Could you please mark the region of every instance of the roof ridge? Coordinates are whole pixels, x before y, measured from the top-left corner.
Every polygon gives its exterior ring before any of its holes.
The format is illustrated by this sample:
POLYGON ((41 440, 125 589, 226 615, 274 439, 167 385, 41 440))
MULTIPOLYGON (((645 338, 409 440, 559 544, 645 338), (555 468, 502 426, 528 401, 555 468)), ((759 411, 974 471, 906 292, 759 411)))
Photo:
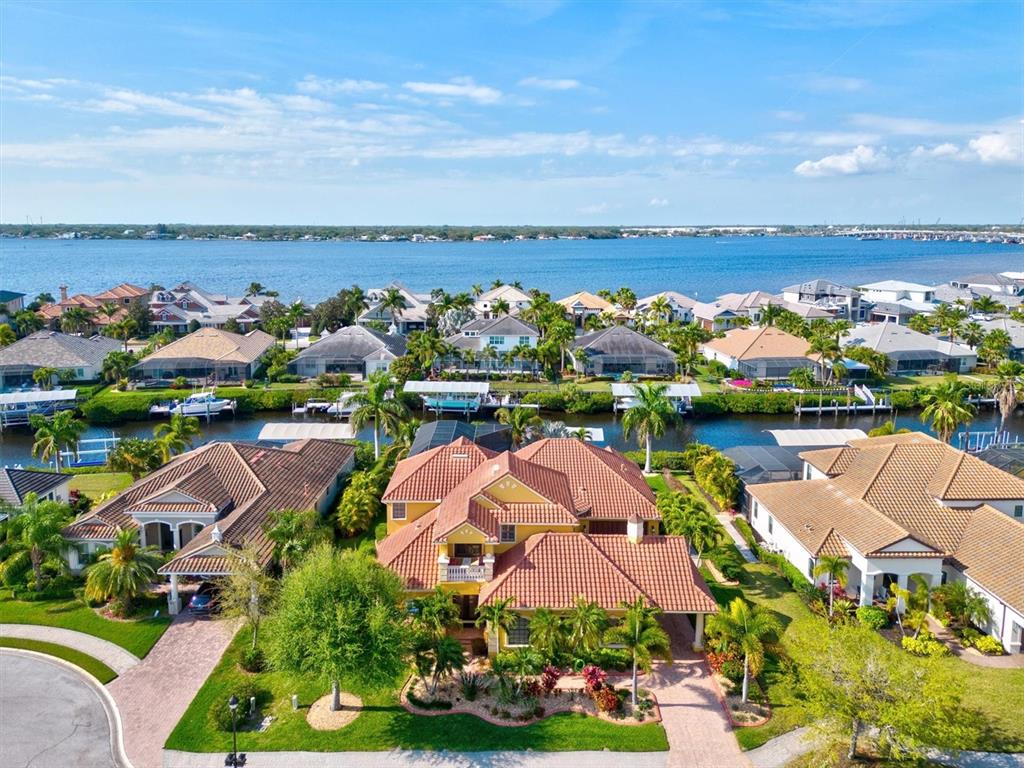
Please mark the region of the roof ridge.
MULTIPOLYGON (((955 464, 949 475, 948 479, 943 486, 940 493, 939 498, 944 498, 952 485, 960 469, 967 454, 962 452, 957 452, 955 460, 955 464)), ((945 451, 956 450, 949 446, 944 446, 945 451)))
MULTIPOLYGON (((575 535, 581 535, 588 545, 594 548, 606 562, 642 595, 651 603, 655 602, 650 594, 645 590, 614 561, 591 537, 589 533, 581 533, 571 532, 575 535)), ((689 555, 689 542, 685 537, 681 537, 686 543, 688 557, 689 555)))

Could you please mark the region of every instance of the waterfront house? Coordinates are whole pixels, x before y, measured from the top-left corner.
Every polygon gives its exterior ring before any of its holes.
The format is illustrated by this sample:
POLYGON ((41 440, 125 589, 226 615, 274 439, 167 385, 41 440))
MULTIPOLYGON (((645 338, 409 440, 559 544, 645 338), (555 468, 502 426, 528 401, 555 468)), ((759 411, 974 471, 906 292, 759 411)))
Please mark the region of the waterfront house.
POLYGON ((855 323, 865 320, 865 311, 861 301, 860 291, 825 279, 816 279, 784 288, 782 292, 782 299, 789 304, 809 305, 825 311, 835 318, 848 320, 855 323))
POLYGON ((380 324, 387 329, 394 325, 395 332, 404 336, 414 331, 421 331, 426 329, 429 317, 429 309, 432 302, 430 295, 414 293, 396 280, 383 288, 369 289, 366 294, 369 307, 356 319, 359 325, 380 324), (405 304, 403 309, 393 310, 383 306, 384 299, 390 289, 397 289, 405 304))
POLYGON ((124 319, 131 304, 138 301, 144 301, 148 291, 144 288, 128 283, 123 283, 98 294, 93 295, 81 293, 69 296, 67 285, 59 286, 60 301, 41 306, 37 313, 49 327, 55 330, 59 329, 61 316, 71 308, 79 308, 89 313, 92 324, 101 327, 124 319), (100 310, 107 305, 115 305, 119 310, 109 315, 100 310))
POLYGON ((94 381, 100 378, 103 361, 110 352, 120 350, 123 344, 116 339, 100 336, 87 337, 70 335, 56 331, 42 330, 33 333, 5 347, 0 349, 0 389, 34 384, 33 375, 37 369, 48 368, 69 373, 65 374, 66 379, 72 381, 94 381))
POLYGON ((791 311, 806 320, 827 319, 833 316, 831 312, 811 304, 792 302, 764 291, 755 290, 745 293, 728 293, 717 298, 714 302, 698 303, 692 308, 694 319, 706 329, 715 332, 721 332, 748 323, 757 325, 760 321, 764 307, 770 304, 791 311))
POLYGON ((812 581, 814 566, 822 555, 841 556, 849 561, 846 591, 863 606, 888 598, 894 585, 914 589, 909 577, 919 573, 932 588, 952 580, 962 580, 988 600, 992 618, 984 630, 1001 641, 1008 652, 1021 653, 1024 626, 1024 481, 920 432, 855 440, 844 446, 803 452, 804 480, 749 485, 749 521, 767 549, 781 554, 802 574, 812 581))
POLYGON ((236 297, 211 293, 189 282, 185 282, 171 289, 160 289, 153 292, 149 298, 151 325, 157 330, 169 328, 179 335, 187 333, 190 327, 223 329, 230 320, 234 320, 243 333, 251 331, 260 320, 260 310, 263 304, 273 298, 263 295, 236 297))
POLYGON ((748 446, 735 446, 721 452, 734 463, 736 475, 740 482, 741 514, 748 515, 749 496, 745 492, 746 485, 795 480, 801 479, 803 472, 803 461, 799 456, 799 448, 784 446, 748 446))
POLYGON ((569 350, 575 369, 593 376, 618 375, 628 371, 637 376, 674 376, 676 371, 675 355, 665 346, 626 326, 616 325, 577 338, 569 350), (580 366, 580 352, 586 361, 580 366))
POLYGON ((364 378, 378 370, 387 370, 391 362, 406 353, 406 341, 402 336, 381 333, 375 330, 357 325, 340 328, 325 336, 299 353, 287 366, 291 372, 307 378, 312 378, 325 373, 343 373, 364 378))
POLYGON ((697 303, 696 299, 691 298, 675 291, 663 291, 639 299, 634 312, 634 319, 648 313, 653 302, 662 297, 668 305, 670 310, 670 316, 664 319, 674 322, 687 324, 693 321, 693 308, 697 303))
POLYGON ((888 322, 858 325, 841 338, 841 346, 863 346, 886 355, 889 361, 889 371, 893 374, 941 373, 945 372, 964 373, 973 370, 978 360, 976 351, 962 345, 917 332, 907 327, 888 322))
POLYGON ((858 289, 861 293, 863 299, 872 302, 893 302, 908 301, 923 304, 931 304, 934 299, 934 287, 900 280, 886 280, 859 285, 858 289))
POLYGON ((810 356, 810 342, 773 326, 731 329, 723 337, 713 339, 701 345, 700 350, 702 355, 709 360, 715 360, 723 364, 730 370, 738 371, 745 377, 751 379, 786 379, 794 369, 815 369, 816 359, 810 356))
POLYGON ((112 544, 118 527, 139 531, 140 544, 177 553, 158 570, 171 578, 170 605, 173 613, 178 611, 178 578, 183 577, 207 578, 227 575, 229 571, 228 553, 245 545, 253 546, 263 567, 271 562, 273 546, 263 531, 271 512, 289 509, 327 513, 340 488, 342 478, 354 468, 354 447, 322 440, 301 440, 278 448, 231 442, 214 442, 175 457, 156 472, 133 483, 129 488, 75 520, 63 533, 76 547, 69 552, 69 566, 76 571, 81 568, 80 554, 88 555, 112 544))
POLYGON ((959 289, 966 289, 975 292, 983 291, 988 294, 998 297, 1002 295, 1011 296, 1021 296, 1024 292, 1024 279, 1007 275, 1006 273, 978 273, 950 280, 950 285, 959 289))
POLYGON ((868 304, 868 314, 867 321, 871 323, 882 323, 887 322, 899 325, 907 325, 911 317, 923 313, 918 307, 927 307, 929 315, 936 305, 917 305, 904 300, 899 302, 878 301, 868 304))
POLYGON ((243 335, 213 328, 202 328, 161 348, 144 358, 132 368, 135 376, 144 380, 172 380, 180 376, 205 383, 235 382, 253 378, 260 365, 262 358, 274 347, 275 341, 273 337, 259 329, 243 335))
MULTIPOLYGON (((378 559, 401 577, 411 597, 441 586, 452 591, 464 625, 472 627, 479 606, 510 597, 520 620, 503 638, 502 648, 529 644, 529 616, 536 609, 568 610, 579 596, 594 601, 613 614, 621 611, 620 602, 641 596, 664 612, 693 615, 698 646, 702 642, 704 617, 717 607, 692 561, 685 538, 658 535, 659 519, 654 496, 637 466, 618 453, 569 438, 540 440, 515 452, 496 453, 463 438, 400 461, 382 498, 387 508, 388 536, 377 544, 378 559)), ((489 650, 496 650, 497 634, 488 627, 489 650)))
POLYGON ((511 434, 509 426, 493 422, 479 422, 475 423, 452 419, 439 419, 424 423, 418 428, 408 453, 409 458, 438 447, 446 446, 460 439, 464 439, 497 453, 511 449, 511 434))
POLYGON ((980 324, 986 333, 996 330, 1005 331, 1010 337, 1011 345, 1007 356, 1011 359, 1019 361, 1024 360, 1024 323, 1006 318, 999 318, 980 322, 980 324))
POLYGON ((0 471, 0 502, 13 506, 22 506, 29 494, 35 494, 39 501, 53 501, 64 504, 68 503, 70 496, 70 485, 73 475, 46 471, 27 470, 19 468, 2 467, 0 471))
POLYGON ((579 329, 583 327, 587 318, 592 316, 599 317, 603 315, 616 315, 618 311, 614 304, 594 294, 585 291, 581 291, 561 299, 556 302, 563 307, 567 315, 579 329))
POLYGON ((0 289, 0 321, 6 321, 13 316, 24 309, 24 298, 25 294, 7 290, 0 289))
POLYGON ((475 300, 474 311, 480 318, 489 319, 496 317, 498 313, 494 313, 494 307, 498 302, 503 301, 509 306, 508 314, 515 314, 530 305, 532 299, 530 295, 513 285, 502 285, 484 292, 475 300))
POLYGON ((539 330, 533 325, 512 316, 502 316, 489 319, 479 318, 464 325, 458 333, 448 337, 446 341, 461 353, 471 352, 474 360, 472 364, 454 357, 446 362, 467 367, 506 370, 512 369, 529 370, 534 368, 534 362, 519 354, 510 361, 504 358, 514 352, 523 353, 526 349, 536 349, 540 337, 539 330))

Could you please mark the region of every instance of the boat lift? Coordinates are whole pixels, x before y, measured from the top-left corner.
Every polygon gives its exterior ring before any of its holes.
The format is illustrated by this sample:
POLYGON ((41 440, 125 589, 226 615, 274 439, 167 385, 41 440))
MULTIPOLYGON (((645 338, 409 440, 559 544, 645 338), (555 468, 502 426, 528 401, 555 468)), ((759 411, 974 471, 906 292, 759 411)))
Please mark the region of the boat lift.
POLYGON ((490 390, 490 384, 486 382, 407 381, 404 387, 404 392, 415 394, 422 397, 425 410, 430 410, 438 414, 448 412, 464 414, 469 418, 470 414, 479 411, 490 390))
MULTIPOLYGON (((693 398, 702 396, 699 385, 695 383, 672 383, 667 385, 664 394, 669 400, 673 401, 677 413, 683 414, 691 410, 693 398)), ((613 410, 617 412, 627 410, 635 405, 636 395, 635 383, 615 382, 611 386, 613 398, 613 410)))
POLYGON ((63 466, 70 467, 82 467, 101 466, 106 464, 110 453, 122 439, 112 432, 109 437, 80 439, 75 450, 61 450, 60 454, 63 466))
POLYGON ((52 416, 58 411, 76 408, 77 389, 62 390, 30 390, 4 393, 0 393, 0 431, 9 426, 28 425, 32 415, 52 416))

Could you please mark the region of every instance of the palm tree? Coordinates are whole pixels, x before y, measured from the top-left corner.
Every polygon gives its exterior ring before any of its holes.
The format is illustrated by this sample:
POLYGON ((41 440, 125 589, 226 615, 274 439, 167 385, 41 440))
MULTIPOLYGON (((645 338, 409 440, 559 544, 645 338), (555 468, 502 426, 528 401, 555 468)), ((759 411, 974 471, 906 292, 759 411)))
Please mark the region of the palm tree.
POLYGON ((627 440, 635 431, 638 441, 645 446, 645 473, 651 473, 652 449, 652 440, 665 434, 666 428, 677 420, 678 414, 666 394, 667 384, 651 383, 633 385, 634 401, 632 405, 625 413, 622 420, 623 435, 627 440))
POLYGON ((14 323, 20 335, 25 336, 39 330, 44 327, 44 322, 42 318, 34 312, 30 310, 23 310, 18 312, 14 316, 14 323))
POLYGON ((273 558, 280 566, 283 572, 287 572, 307 551, 324 538, 319 515, 315 510, 279 510, 271 512, 264 529, 268 540, 273 543, 273 558))
POLYGON ((104 334, 113 338, 117 338, 122 340, 124 344, 124 352, 128 353, 128 342, 132 335, 136 333, 138 326, 137 322, 131 318, 127 317, 117 322, 111 323, 104 329, 104 334))
POLYGON ((86 427, 82 421, 75 419, 73 411, 59 411, 50 420, 38 414, 30 416, 30 424, 35 431, 32 455, 45 462, 54 460, 58 473, 62 468, 61 451, 67 449, 74 451, 76 455, 78 442, 86 427))
POLYGON ((822 555, 812 569, 812 576, 817 577, 827 576, 827 583, 829 594, 829 616, 833 616, 834 604, 834 584, 845 588, 847 581, 847 570, 850 562, 845 558, 835 555, 822 555))
POLYGON ((963 328, 961 334, 963 341, 971 348, 976 350, 984 340, 987 334, 983 327, 977 322, 969 322, 963 328))
POLYGON ((144 475, 160 467, 163 462, 163 451, 161 446, 157 441, 134 438, 122 438, 107 456, 107 467, 114 472, 128 472, 132 477, 133 481, 137 481, 144 475))
POLYGON ((701 566, 704 552, 712 549, 721 542, 721 526, 712 515, 701 509, 699 514, 692 515, 687 518, 682 533, 693 547, 697 556, 697 567, 701 566))
POLYGON ((0 323, 0 348, 8 346, 17 340, 16 334, 13 328, 8 323, 0 323))
POLYGON ((385 370, 378 370, 369 375, 366 388, 352 396, 350 403, 354 408, 351 417, 351 422, 356 431, 372 421, 374 426, 374 459, 380 458, 380 435, 381 429, 389 433, 395 433, 400 422, 408 416, 408 409, 401 401, 387 395, 393 386, 390 375, 385 370))
POLYGON ((434 362, 448 354, 451 346, 439 336, 436 331, 422 331, 411 334, 407 347, 408 353, 413 355, 423 368, 429 368, 433 366, 434 362))
POLYGON ((136 362, 136 357, 132 352, 112 351, 104 358, 101 371, 104 380, 115 382, 127 377, 136 362))
POLYGON ((967 311, 963 308, 942 304, 935 311, 933 315, 934 322, 938 329, 948 335, 950 343, 955 343, 964 321, 967 316, 967 311))
POLYGON ((246 296, 255 296, 264 295, 266 288, 260 283, 255 281, 250 283, 246 291, 246 296))
POLYGON ((735 646, 744 656, 744 671, 741 702, 747 702, 750 674, 759 674, 763 661, 766 642, 778 636, 781 631, 781 626, 773 614, 760 606, 752 607, 738 596, 727 607, 723 607, 708 620, 708 631, 717 637, 718 649, 723 652, 735 646))
POLYGON ((664 295, 660 295, 653 299, 648 307, 648 311, 657 321, 666 323, 670 321, 672 316, 672 306, 664 295))
POLYGON ((530 632, 530 645, 549 662, 555 658, 565 644, 565 629, 563 619, 549 608, 537 608, 530 620, 529 626, 530 632))
POLYGON ((1013 345, 1012 340, 1008 332, 1002 329, 997 328, 989 332, 980 345, 978 351, 979 358, 985 361, 986 365, 990 368, 995 364, 1007 357, 1010 350, 1013 345))
POLYGON ((493 303, 492 308, 493 314, 497 316, 506 315, 510 314, 510 306, 507 300, 503 298, 493 303))
POLYGON ((926 335, 930 334, 934 328, 933 319, 926 314, 916 314, 911 317, 907 324, 910 329, 926 335))
POLYGON ((760 326, 773 327, 783 308, 779 305, 769 302, 761 306, 760 315, 760 326))
POLYGON ((410 418, 402 420, 392 432, 392 442, 384 452, 384 457, 390 466, 407 457, 418 430, 422 424, 421 420, 414 418, 410 418))
POLYGON ((897 428, 895 420, 886 420, 883 424, 868 431, 868 437, 875 437, 909 433, 911 430, 904 428, 897 428))
POLYGON ((158 425, 153 429, 154 437, 158 440, 164 461, 169 461, 173 455, 191 447, 196 437, 201 436, 201 431, 198 417, 192 416, 186 416, 180 413, 171 415, 169 422, 158 425))
POLYGON ((121 610, 124 615, 130 615, 132 600, 145 589, 156 577, 156 572, 162 561, 160 556, 153 548, 139 546, 137 531, 119 528, 115 534, 113 546, 110 550, 99 555, 97 561, 86 569, 85 595, 90 599, 106 601, 115 598, 120 602, 121 610))
POLYGON ((1006 431, 1006 422, 1016 409, 1020 396, 1019 387, 1024 371, 1024 365, 1016 361, 1006 360, 997 365, 997 380, 992 389, 1000 414, 1000 430, 1006 431))
POLYGON ((392 287, 387 289, 379 305, 381 309, 389 312, 392 320, 392 324, 397 326, 397 321, 401 316, 402 310, 406 309, 408 305, 400 289, 392 287))
POLYGON ((419 672, 429 671, 430 681, 427 687, 428 693, 432 696, 436 694, 437 687, 442 679, 463 668, 465 664, 465 657, 463 649, 458 639, 449 635, 441 635, 432 638, 418 650, 416 665, 419 672))
POLYGON ((480 628, 489 627, 495 634, 496 651, 501 652, 501 631, 507 632, 516 626, 519 616, 512 608, 514 598, 497 599, 492 603, 478 607, 475 625, 480 628))
POLYGON ((543 427, 543 421, 534 410, 520 407, 510 410, 502 407, 495 412, 495 419, 498 423, 509 426, 512 449, 518 449, 543 427))
POLYGON ((973 299, 971 303, 971 307, 975 312, 983 314, 998 314, 1006 309, 1005 305, 999 302, 991 296, 983 294, 973 299))
POLYGON ((483 294, 484 290, 481 284, 472 284, 470 291, 474 298, 478 298, 483 294))
POLYGON ((975 413, 975 407, 966 401, 966 388, 954 376, 950 376, 941 384, 935 387, 921 398, 921 403, 924 407, 921 414, 922 423, 930 420, 932 428, 943 442, 949 442, 953 435, 960 426, 971 422, 975 413))
POLYGON ((936 588, 935 594, 944 607, 964 628, 973 624, 980 626, 987 624, 991 619, 991 609, 988 602, 982 594, 972 589, 963 581, 952 581, 936 588))
POLYGON ((105 316, 109 323, 120 310, 120 306, 116 303, 112 301, 106 301, 97 309, 97 314, 101 314, 105 316))
POLYGON ((83 333, 91 328, 93 321, 93 315, 82 307, 72 306, 63 312, 60 321, 60 325, 62 332, 70 334, 83 333))
POLYGON ((838 361, 842 359, 842 351, 839 345, 834 338, 828 335, 820 334, 813 337, 808 350, 810 354, 817 355, 823 372, 827 366, 828 370, 826 381, 830 383, 833 379, 836 367, 838 361))
POLYGON ((629 652, 632 658, 632 703, 635 708, 637 703, 638 669, 649 670, 655 654, 668 662, 672 662, 670 637, 657 621, 656 616, 660 611, 656 608, 648 605, 642 596, 634 601, 620 603, 625 610, 625 614, 621 623, 609 629, 606 633, 606 641, 620 645, 629 652))
POLYGON ((590 653, 600 647, 608 621, 608 614, 598 603, 588 600, 582 596, 578 596, 575 600, 573 608, 569 611, 566 619, 567 643, 570 648, 583 654, 590 653))
POLYGON ((40 591, 43 585, 43 566, 47 565, 61 571, 66 569, 65 553, 70 546, 61 533, 70 520, 67 507, 52 501, 39 502, 35 493, 28 493, 20 509, 13 511, 9 524, 8 540, 19 551, 27 554, 34 576, 34 589, 40 591))

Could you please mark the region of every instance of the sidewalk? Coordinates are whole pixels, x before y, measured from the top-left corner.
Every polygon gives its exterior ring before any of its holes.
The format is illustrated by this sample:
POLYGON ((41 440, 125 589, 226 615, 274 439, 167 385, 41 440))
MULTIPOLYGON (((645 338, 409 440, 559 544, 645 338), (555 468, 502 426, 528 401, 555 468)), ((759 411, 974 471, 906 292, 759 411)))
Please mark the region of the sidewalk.
POLYGON ((739 551, 742 557, 749 563, 757 562, 757 558, 749 547, 744 539, 732 524, 732 520, 733 516, 723 513, 716 515, 716 519, 721 523, 739 551))
POLYGON ((125 649, 111 642, 88 634, 61 628, 27 624, 0 624, 0 637, 7 637, 40 641, 60 645, 80 651, 102 662, 120 676, 140 663, 140 659, 125 649))

